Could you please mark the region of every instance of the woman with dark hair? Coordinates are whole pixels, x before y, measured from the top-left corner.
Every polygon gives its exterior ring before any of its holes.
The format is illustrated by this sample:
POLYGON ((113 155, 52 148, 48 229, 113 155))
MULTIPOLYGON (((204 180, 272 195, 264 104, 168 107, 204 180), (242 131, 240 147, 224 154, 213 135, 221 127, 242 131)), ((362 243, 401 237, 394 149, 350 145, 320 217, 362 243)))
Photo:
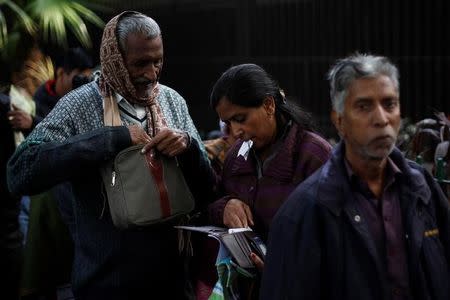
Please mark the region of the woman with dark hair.
MULTIPOLYGON (((215 83, 211 96, 211 105, 219 115, 220 119, 230 127, 231 133, 238 139, 228 152, 223 168, 221 187, 225 196, 210 205, 208 211, 210 219, 214 224, 231 228, 250 227, 266 241, 272 219, 289 194, 294 190, 296 186, 321 166, 329 158, 331 147, 328 142, 312 131, 308 114, 287 101, 279 86, 265 70, 255 64, 243 64, 229 68, 215 83)), ((261 270, 263 263, 253 252, 250 257, 261 270)))

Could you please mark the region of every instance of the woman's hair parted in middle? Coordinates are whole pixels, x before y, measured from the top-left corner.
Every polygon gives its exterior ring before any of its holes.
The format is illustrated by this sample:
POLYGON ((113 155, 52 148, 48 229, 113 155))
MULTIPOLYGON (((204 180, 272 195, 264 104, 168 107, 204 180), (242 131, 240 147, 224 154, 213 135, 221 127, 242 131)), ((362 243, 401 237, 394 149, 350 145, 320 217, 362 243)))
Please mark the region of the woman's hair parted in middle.
POLYGON ((273 97, 275 104, 275 116, 279 124, 292 120, 303 128, 309 130, 313 128, 310 114, 305 112, 298 106, 287 101, 277 82, 261 67, 255 64, 241 64, 232 67, 225 71, 217 81, 213 87, 210 99, 210 105, 215 110, 220 100, 224 97, 233 104, 244 107, 258 107, 262 105, 267 97, 273 97))

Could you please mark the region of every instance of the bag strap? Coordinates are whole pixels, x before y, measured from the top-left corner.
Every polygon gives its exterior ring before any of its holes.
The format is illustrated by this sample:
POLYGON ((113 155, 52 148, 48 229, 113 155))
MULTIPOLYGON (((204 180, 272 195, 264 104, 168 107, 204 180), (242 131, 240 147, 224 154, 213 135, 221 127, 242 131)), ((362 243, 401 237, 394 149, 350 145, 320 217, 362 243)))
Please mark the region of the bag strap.
POLYGON ((117 101, 114 98, 114 96, 110 95, 108 97, 104 97, 103 99, 104 113, 104 125, 107 126, 121 126, 122 122, 120 118, 120 115, 117 101))
POLYGON ((160 158, 155 157, 154 151, 149 151, 144 154, 146 163, 149 170, 152 175, 159 193, 160 204, 161 210, 161 214, 165 217, 169 217, 171 214, 171 208, 169 200, 167 187, 164 178, 164 169, 163 164, 160 158))

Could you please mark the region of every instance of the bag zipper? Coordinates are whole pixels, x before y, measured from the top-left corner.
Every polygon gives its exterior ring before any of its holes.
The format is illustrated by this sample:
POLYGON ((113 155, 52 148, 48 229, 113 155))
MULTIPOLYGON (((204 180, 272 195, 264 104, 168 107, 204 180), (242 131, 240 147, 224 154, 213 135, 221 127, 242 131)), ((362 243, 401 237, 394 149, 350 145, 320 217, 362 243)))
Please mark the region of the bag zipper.
POLYGON ((115 186, 116 178, 116 172, 114 171, 112 171, 112 176, 111 187, 114 187, 115 186))

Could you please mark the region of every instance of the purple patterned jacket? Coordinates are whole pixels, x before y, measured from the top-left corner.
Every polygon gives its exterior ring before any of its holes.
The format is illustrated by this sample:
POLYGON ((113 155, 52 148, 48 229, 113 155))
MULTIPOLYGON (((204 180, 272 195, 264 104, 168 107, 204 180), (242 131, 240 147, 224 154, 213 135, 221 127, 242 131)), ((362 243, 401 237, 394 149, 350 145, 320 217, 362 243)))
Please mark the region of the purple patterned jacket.
POLYGON ((229 151, 224 163, 221 186, 224 197, 212 203, 208 209, 210 219, 215 225, 223 226, 223 210, 229 199, 236 198, 248 204, 252 211, 255 224, 254 230, 266 241, 272 219, 279 208, 296 186, 313 173, 328 160, 332 149, 328 142, 316 134, 299 128, 296 124, 293 124, 285 136, 274 156, 263 169, 262 175, 258 179, 257 163, 253 153, 245 160, 242 156, 236 157, 243 141, 238 141, 229 151))

